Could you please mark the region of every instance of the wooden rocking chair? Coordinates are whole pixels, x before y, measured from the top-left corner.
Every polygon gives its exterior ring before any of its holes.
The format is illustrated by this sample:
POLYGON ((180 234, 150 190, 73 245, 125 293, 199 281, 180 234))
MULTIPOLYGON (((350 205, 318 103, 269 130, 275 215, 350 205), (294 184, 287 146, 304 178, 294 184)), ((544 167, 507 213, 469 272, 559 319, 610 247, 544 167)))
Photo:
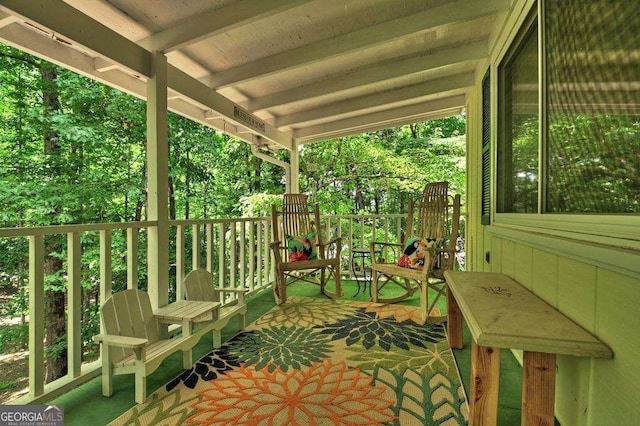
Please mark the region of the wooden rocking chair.
POLYGON ((393 303, 406 299, 419 290, 422 310, 422 320, 426 321, 431 314, 433 322, 445 321, 446 317, 445 313, 433 318, 432 310, 439 298, 446 293, 446 283, 443 276, 445 270, 452 270, 455 263, 456 246, 459 228, 460 206, 460 195, 450 197, 448 193, 448 182, 427 183, 420 201, 417 205, 410 199, 404 239, 403 244, 374 242, 370 244, 371 256, 374 260, 372 266, 372 302, 393 303), (408 253, 420 248, 423 258, 409 260, 408 253), (428 300, 428 288, 435 290, 436 294, 432 301, 428 300), (389 284, 397 285, 400 289, 391 290, 393 286, 381 291, 389 284), (424 264, 420 267, 411 267, 411 261, 424 264), (399 263, 384 263, 385 259, 392 259, 399 263), (415 243, 412 247, 404 249, 411 240, 415 243), (387 291, 391 291, 389 297, 382 297, 387 291), (405 261, 398 261, 404 255, 405 261))
POLYGON ((271 245, 274 257, 276 280, 273 287, 274 295, 277 304, 286 303, 286 288, 288 284, 297 281, 303 281, 320 286, 322 293, 332 298, 341 296, 340 265, 341 239, 335 238, 325 243, 322 237, 318 203, 311 209, 307 203, 307 195, 301 194, 284 194, 282 210, 275 205, 272 206, 273 238, 271 245), (333 277, 335 284, 335 292, 328 291, 326 284, 333 277), (291 251, 292 245, 296 245, 296 240, 302 249, 291 251), (317 255, 308 257, 309 251, 315 251, 317 255))

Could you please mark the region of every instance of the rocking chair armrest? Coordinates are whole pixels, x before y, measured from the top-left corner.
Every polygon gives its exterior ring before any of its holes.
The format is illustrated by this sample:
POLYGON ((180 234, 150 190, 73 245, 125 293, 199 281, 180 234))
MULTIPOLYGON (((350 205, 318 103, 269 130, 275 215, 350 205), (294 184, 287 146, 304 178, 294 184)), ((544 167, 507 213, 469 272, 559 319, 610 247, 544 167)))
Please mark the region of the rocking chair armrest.
POLYGON ((319 246, 319 251, 322 252, 326 259, 327 253, 327 248, 333 245, 337 246, 336 247, 336 257, 340 257, 341 247, 342 249, 341 242, 342 237, 335 237, 319 246))
POLYGON ((397 243, 381 242, 372 241, 370 244, 370 252, 371 258, 373 263, 386 263, 384 262, 379 262, 379 259, 384 259, 385 252, 387 249, 391 249, 394 255, 398 258, 401 253, 402 249, 402 244, 397 243))
POLYGON ((287 248, 279 241, 273 241, 270 245, 271 248, 274 255, 274 259, 277 265, 278 264, 282 262, 282 250, 284 250, 287 248))

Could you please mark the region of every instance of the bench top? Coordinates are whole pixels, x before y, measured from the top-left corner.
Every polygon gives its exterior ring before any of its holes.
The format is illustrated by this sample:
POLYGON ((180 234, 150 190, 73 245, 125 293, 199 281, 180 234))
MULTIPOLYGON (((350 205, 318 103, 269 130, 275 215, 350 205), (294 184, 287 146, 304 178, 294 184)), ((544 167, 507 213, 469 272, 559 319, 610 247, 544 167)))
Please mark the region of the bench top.
POLYGON ((220 305, 218 302, 193 301, 187 300, 179 300, 162 307, 154 311, 154 316, 161 321, 171 323, 184 321, 185 320, 194 322, 198 322, 206 320, 212 320, 216 319, 217 310, 220 305))
POLYGON ((614 355, 607 346, 556 309, 506 275, 500 273, 480 272, 462 272, 446 271, 444 274, 449 288, 456 300, 474 339, 478 345, 566 355, 610 358, 614 355))

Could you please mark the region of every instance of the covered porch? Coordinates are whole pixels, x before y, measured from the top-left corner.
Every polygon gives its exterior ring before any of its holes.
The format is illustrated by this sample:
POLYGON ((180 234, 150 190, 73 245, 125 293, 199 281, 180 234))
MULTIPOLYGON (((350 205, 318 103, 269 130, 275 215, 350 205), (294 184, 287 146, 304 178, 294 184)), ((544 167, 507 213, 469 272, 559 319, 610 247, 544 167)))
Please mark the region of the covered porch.
MULTIPOLYGON (((148 218, 144 222, 70 225, 0 230, 0 237, 29 240, 30 361, 29 392, 20 402, 70 401, 83 387, 58 400, 58 396, 98 376, 98 364, 82 364, 79 299, 82 234, 93 233, 100 252, 100 302, 110 296, 114 261, 111 255, 112 233, 126 234, 126 263, 128 289, 139 286, 138 271, 144 267, 154 309, 182 296, 181 280, 189 270, 202 266, 214 272, 220 282, 249 288, 260 313, 261 291, 272 284, 269 218, 168 220, 168 184, 167 110, 248 142, 255 154, 282 167, 288 192, 299 192, 301 145, 378 129, 464 113, 467 118, 467 270, 501 272, 508 275, 605 342, 616 356, 608 361, 561 356, 558 361, 555 412, 561 424, 640 423, 638 358, 640 318, 635 314, 640 280, 640 245, 637 180, 638 69, 640 65, 637 6, 609 0, 571 3, 565 10, 557 0, 417 1, 288 1, 150 2, 59 0, 0 0, 0 38, 3 42, 144 99, 147 103, 148 218), (43 309, 45 237, 54 234, 67 239, 68 375, 46 386, 44 380, 43 309), (287 149, 290 162, 278 162, 270 152, 287 149), (604 151, 572 150, 566 146, 585 147, 591 140, 604 151), (591 117, 598 127, 576 125, 591 117), (569 16, 581 25, 568 25, 560 17, 569 16), (146 248, 138 244, 141 232, 146 236, 146 248), (175 250, 175 265, 170 264, 170 247, 175 250), (141 252, 146 253, 146 264, 139 263, 141 252), (568 38, 583 48, 562 42, 568 38)), ((374 217, 324 216, 326 233, 346 238, 345 277, 349 267, 349 248, 367 245, 367 239, 399 239, 399 215, 374 217)))

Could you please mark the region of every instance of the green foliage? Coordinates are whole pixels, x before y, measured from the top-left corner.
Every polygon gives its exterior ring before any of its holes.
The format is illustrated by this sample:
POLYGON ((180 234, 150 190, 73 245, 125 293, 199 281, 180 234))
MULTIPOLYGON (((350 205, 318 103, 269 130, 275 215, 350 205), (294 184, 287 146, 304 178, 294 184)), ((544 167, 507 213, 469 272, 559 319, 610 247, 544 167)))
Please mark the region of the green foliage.
POLYGON ((11 353, 21 350, 25 350, 28 348, 29 334, 28 325, 26 322, 25 324, 11 325, 1 328, 0 329, 0 354, 11 353))
MULTIPOLYGON (((0 45, 0 149, 0 227, 19 227, 66 224, 139 221, 146 219, 146 107, 143 101, 6 46, 0 45), (43 105, 46 95, 53 95, 59 103, 59 108, 43 105), (48 70, 54 78, 44 79, 42 70, 48 70)), ((301 151, 301 191, 309 193, 325 214, 380 213, 403 212, 409 196, 418 194, 427 181, 449 179, 458 192, 464 190, 464 124, 462 116, 426 123, 421 123, 304 146, 301 151)), ((171 219, 183 219, 269 216, 272 203, 279 201, 285 190, 284 172, 282 168, 254 156, 248 144, 170 112, 168 119, 170 210, 171 219)), ((28 314, 26 283, 28 278, 28 240, 18 239, 0 239, 0 289, 13 295, 9 302, 2 305, 1 317, 28 314)), ((99 234, 89 232, 81 235, 82 337, 86 352, 96 352, 90 337, 98 332, 98 305, 100 273, 99 234)), ((65 292, 67 284, 67 243, 63 235, 45 240, 46 255, 60 269, 46 272, 45 282, 47 291, 65 292)), ((117 291, 126 286, 127 231, 115 231, 111 233, 112 263, 112 290, 117 291)), ((48 356, 59 357, 66 349, 66 337, 62 334, 47 349, 48 356)), ((146 286, 146 250, 140 248, 138 275, 141 288, 146 286)), ((267 155, 289 163, 289 151, 281 150, 267 155)), ((146 247, 147 233, 143 229, 139 236, 139 247, 146 247)), ((365 233, 373 234, 373 223, 366 223, 365 233)), ((175 249, 172 245, 170 263, 175 262, 175 249)))

